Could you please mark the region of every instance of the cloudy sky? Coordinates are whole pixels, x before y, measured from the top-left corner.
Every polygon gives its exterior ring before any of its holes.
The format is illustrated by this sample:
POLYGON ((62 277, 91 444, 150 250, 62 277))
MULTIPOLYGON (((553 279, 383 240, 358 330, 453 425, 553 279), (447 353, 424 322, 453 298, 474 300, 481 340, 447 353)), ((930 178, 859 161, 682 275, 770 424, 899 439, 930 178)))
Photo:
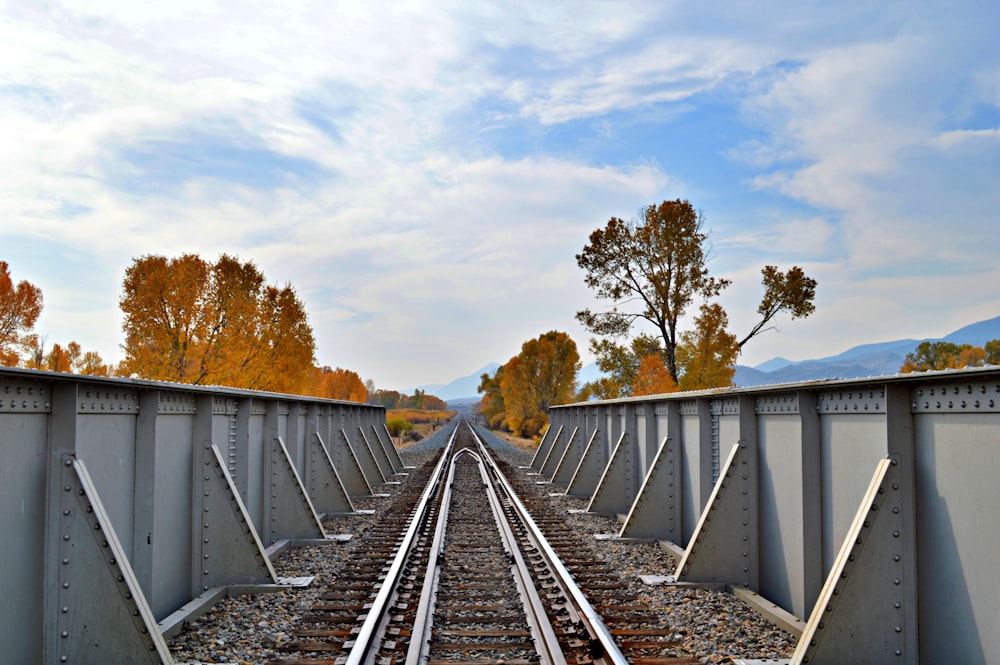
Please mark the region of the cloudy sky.
POLYGON ((524 341, 552 329, 569 332, 587 361, 587 335, 574 320, 575 311, 596 305, 574 260, 593 229, 663 199, 686 198, 702 211, 713 242, 712 272, 735 281, 722 300, 737 335, 752 327, 763 265, 802 266, 819 282, 816 313, 808 320, 779 320, 778 329, 747 345, 740 363, 752 366, 778 355, 794 360, 831 355, 860 343, 943 335, 963 325, 1000 314, 1000 4, 974 1, 627 2, 449 1, 230 2, 225 0, 38 2, 0 2, 0 254, 16 280, 27 279, 43 289, 46 309, 36 328, 52 344, 76 340, 113 362, 121 358, 120 290, 124 272, 135 256, 194 252, 212 260, 224 252, 254 261, 272 284, 292 283, 305 304, 318 341, 318 363, 350 368, 380 387, 408 390, 419 384, 442 383, 515 355, 524 341))

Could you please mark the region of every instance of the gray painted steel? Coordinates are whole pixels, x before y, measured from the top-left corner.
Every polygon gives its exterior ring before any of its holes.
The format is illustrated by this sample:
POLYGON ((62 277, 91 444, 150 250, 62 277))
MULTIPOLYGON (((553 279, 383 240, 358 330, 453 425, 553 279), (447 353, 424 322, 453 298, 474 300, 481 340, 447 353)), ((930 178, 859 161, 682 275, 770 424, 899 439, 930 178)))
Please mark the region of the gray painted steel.
POLYGON ((667 541, 686 554, 677 575, 692 581, 715 581, 749 588, 793 615, 807 619, 811 637, 804 638, 792 663, 852 662, 861 649, 869 662, 931 663, 954 662, 981 664, 1000 662, 1000 631, 994 630, 1000 611, 1000 569, 994 561, 1000 542, 994 514, 1000 493, 1000 367, 687 393, 564 405, 551 409, 554 422, 581 422, 600 439, 589 446, 567 493, 616 510, 631 497, 618 457, 630 458, 643 478, 619 536, 667 541), (620 438, 614 461, 600 454, 620 438))
MULTIPOLYGON (((309 497, 327 496, 331 509, 352 510, 330 454, 315 455, 319 433, 333 433, 337 418, 374 427, 384 422, 385 409, 296 396, 123 379, 114 379, 0 368, 0 527, 5 535, 0 543, 0 594, 19 601, 0 608, 0 636, 5 662, 80 662, 170 662, 156 624, 208 589, 227 585, 273 583, 277 580, 262 543, 297 534, 323 536, 309 497)), ((363 476, 354 483, 370 493, 363 476)))
POLYGON ((569 444, 572 428, 565 426, 560 426, 539 469, 539 475, 548 480, 552 478, 569 444))
POLYGON ((559 418, 553 414, 553 420, 547 425, 545 430, 529 466, 532 471, 536 473, 540 472, 543 463, 551 448, 553 441, 553 437, 558 435, 558 431, 563 426, 555 421, 559 418))
POLYGON ((562 455, 552 475, 550 482, 555 485, 562 486, 567 486, 572 478, 582 458, 586 445, 584 440, 578 427, 573 427, 562 455))
POLYGON ((385 483, 387 479, 383 474, 376 457, 371 448, 362 428, 357 423, 356 417, 349 421, 356 424, 346 426, 344 430, 346 439, 357 461, 361 466, 367 483, 371 487, 385 483))

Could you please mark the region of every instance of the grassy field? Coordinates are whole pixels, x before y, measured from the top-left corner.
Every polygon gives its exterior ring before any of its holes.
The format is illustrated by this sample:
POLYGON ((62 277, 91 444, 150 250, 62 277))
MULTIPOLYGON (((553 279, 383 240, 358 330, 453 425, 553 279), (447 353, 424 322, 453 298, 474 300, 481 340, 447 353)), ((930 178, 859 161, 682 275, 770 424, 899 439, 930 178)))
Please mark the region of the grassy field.
MULTIPOLYGON (((413 424, 413 431, 418 432, 422 437, 426 437, 456 415, 456 411, 425 410, 411 409, 389 409, 386 413, 386 419, 401 418, 413 424)), ((403 435, 404 442, 408 436, 403 435)))

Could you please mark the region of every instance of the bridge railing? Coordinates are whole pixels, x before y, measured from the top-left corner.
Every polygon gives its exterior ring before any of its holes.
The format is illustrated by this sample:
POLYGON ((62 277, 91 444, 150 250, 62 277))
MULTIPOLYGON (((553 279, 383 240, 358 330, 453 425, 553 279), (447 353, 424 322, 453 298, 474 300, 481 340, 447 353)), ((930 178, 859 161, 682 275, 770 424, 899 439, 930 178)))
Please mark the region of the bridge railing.
POLYGON ((760 595, 792 615, 791 630, 803 633, 793 662, 1000 663, 1000 632, 995 629, 1000 610, 1000 568, 993 560, 1000 549, 1000 367, 697 392, 573 404, 551 408, 549 429, 532 469, 570 494, 588 499, 590 512, 619 515, 623 522, 619 537, 657 540, 677 553, 680 563, 675 574, 678 582, 721 582, 760 595))
POLYGON ((404 468, 386 430, 384 407, 272 393, 0 368, 0 561, 0 598, 0 646, 4 662, 171 662, 162 633, 179 627, 178 613, 199 602, 209 602, 232 585, 280 585, 269 558, 286 540, 328 540, 319 519, 323 513, 354 512, 351 497, 364 496, 404 468))

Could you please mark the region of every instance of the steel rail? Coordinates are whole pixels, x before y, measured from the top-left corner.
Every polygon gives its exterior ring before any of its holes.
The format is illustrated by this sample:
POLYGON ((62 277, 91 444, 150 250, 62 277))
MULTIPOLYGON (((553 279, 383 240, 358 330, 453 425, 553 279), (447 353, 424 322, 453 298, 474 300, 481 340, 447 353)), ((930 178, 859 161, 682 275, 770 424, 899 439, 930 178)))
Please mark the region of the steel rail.
POLYGON ((469 455, 477 461, 478 468, 504 548, 511 558, 511 572, 515 581, 539 660, 542 665, 566 665, 566 660, 554 631, 547 617, 544 605, 531 578, 531 573, 521 551, 511 525, 505 516, 501 500, 493 485, 494 480, 488 472, 482 455, 470 449, 462 449, 451 460, 446 488, 444 492, 433 544, 428 559, 428 569, 425 577, 419 605, 412 629, 412 636, 406 659, 406 665, 424 665, 430 660, 432 621, 440 570, 439 558, 446 530, 454 476, 458 459, 463 455, 469 455))
POLYGON ((621 651, 603 620, 583 593, 548 542, 544 535, 514 491, 508 480, 486 451, 486 447, 470 424, 474 438, 488 462, 492 473, 496 475, 499 485, 507 495, 515 511, 524 524, 557 581, 574 604, 582 622, 592 638, 600 645, 604 653, 599 656, 595 655, 595 659, 616 665, 628 665, 629 662, 621 651))
POLYGON ((537 589, 510 522, 506 517, 502 501, 487 470, 487 464, 480 455, 476 455, 479 462, 480 473, 490 500, 496 522, 505 542, 505 547, 512 557, 511 570, 523 602, 526 616, 541 663, 552 665, 566 665, 566 660, 537 589))
POLYGON ((428 560, 419 602, 411 629, 411 638, 406 657, 406 665, 413 665, 427 661, 427 646, 430 640, 433 626, 432 617, 436 601, 436 593, 440 572, 440 561, 446 530, 455 473, 455 460, 461 455, 461 451, 450 460, 448 477, 443 492, 432 544, 428 554, 428 560))
POLYGON ((397 592, 397 583, 416 540, 420 525, 431 503, 430 499, 440 483, 444 466, 450 456, 459 427, 457 424, 432 475, 414 510, 414 516, 402 540, 392 563, 365 619, 344 665, 372 665, 377 654, 377 649, 372 649, 384 632, 389 616, 388 608, 397 592))

